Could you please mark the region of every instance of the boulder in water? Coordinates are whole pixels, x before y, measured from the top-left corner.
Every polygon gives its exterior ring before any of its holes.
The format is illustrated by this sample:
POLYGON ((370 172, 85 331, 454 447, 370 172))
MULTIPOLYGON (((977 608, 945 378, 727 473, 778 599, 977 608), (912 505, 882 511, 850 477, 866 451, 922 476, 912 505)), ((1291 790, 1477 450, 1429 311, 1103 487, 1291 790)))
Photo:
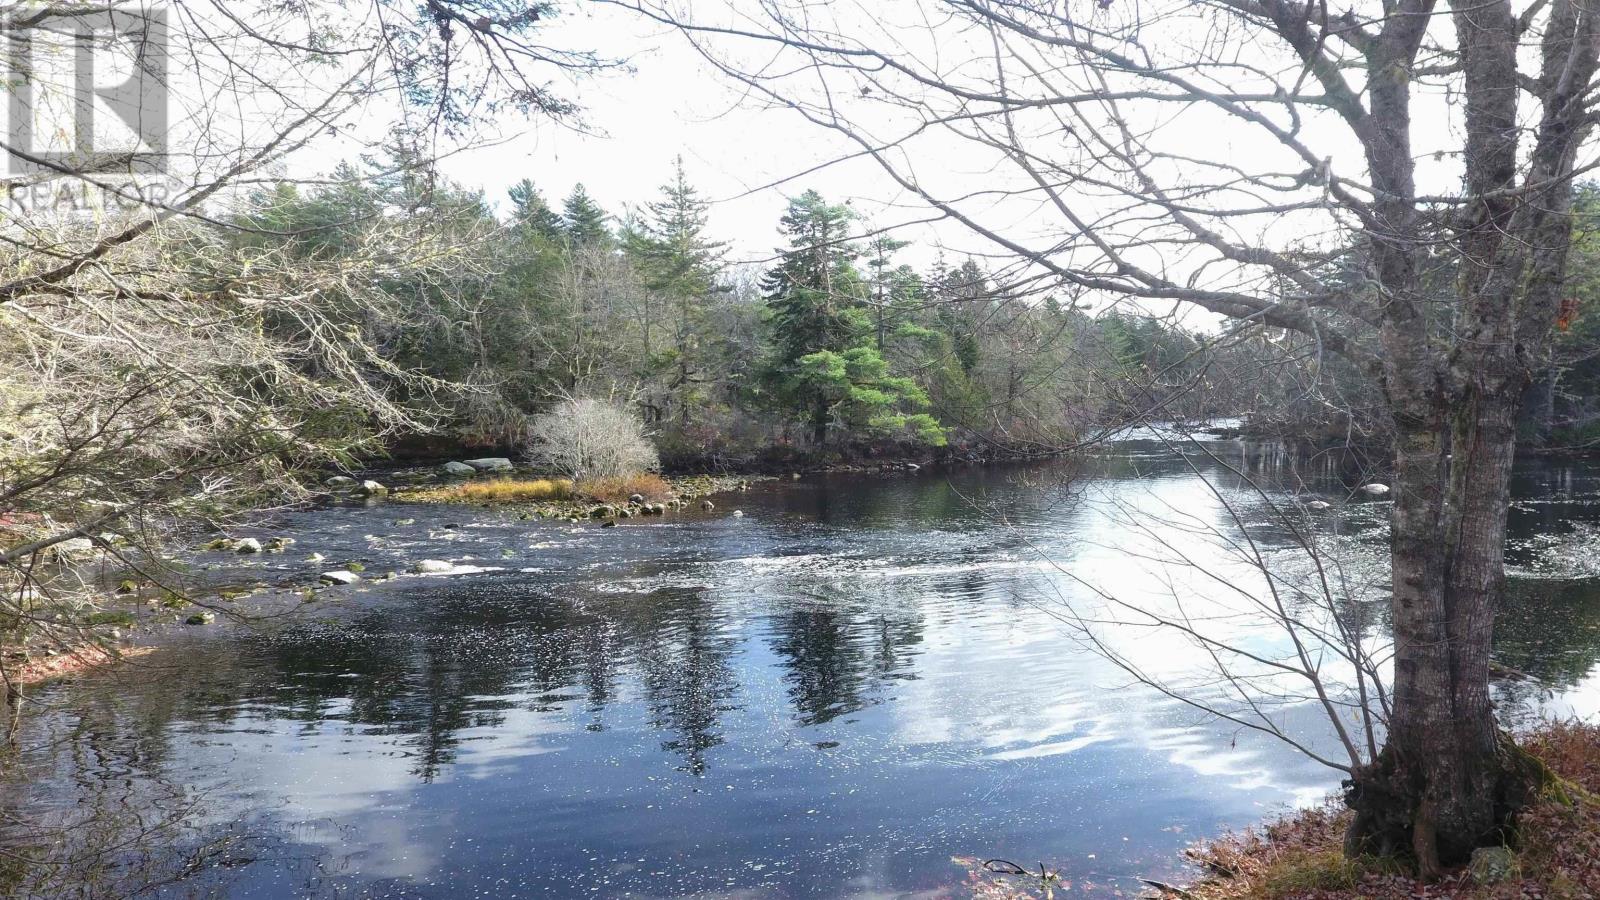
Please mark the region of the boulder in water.
POLYGON ((234 548, 237 553, 244 554, 260 553, 263 548, 261 542, 254 538, 247 538, 239 541, 235 544, 234 548))
POLYGON ((462 462, 454 461, 449 461, 440 466, 440 474, 450 477, 472 477, 479 471, 471 465, 462 462))
POLYGON ((416 562, 411 568, 412 572, 418 574, 441 574, 453 571, 455 567, 453 563, 447 561, 432 559, 426 559, 416 562))
POLYGON ((477 471, 484 472, 508 472, 514 468, 510 459, 501 457, 491 457, 466 460, 464 464, 477 471))
POLYGON ((1391 490, 1389 486, 1379 483, 1371 483, 1360 486, 1360 490, 1367 495, 1377 497, 1384 496, 1390 493, 1391 490))
POLYGON ((384 496, 389 493, 389 489, 385 486, 378 482, 373 480, 366 480, 361 482, 357 492, 364 496, 384 496))
POLYGON ((1313 500, 1305 504, 1308 509, 1318 511, 1330 509, 1331 504, 1325 501, 1319 500, 1313 500))
POLYGON ((334 570, 322 573, 319 577, 323 583, 334 585, 350 585, 359 582, 360 578, 356 573, 345 570, 334 570))
POLYGON ((357 485, 357 481, 353 478, 343 475, 335 475, 324 480, 324 485, 333 490, 348 490, 352 489, 357 485))

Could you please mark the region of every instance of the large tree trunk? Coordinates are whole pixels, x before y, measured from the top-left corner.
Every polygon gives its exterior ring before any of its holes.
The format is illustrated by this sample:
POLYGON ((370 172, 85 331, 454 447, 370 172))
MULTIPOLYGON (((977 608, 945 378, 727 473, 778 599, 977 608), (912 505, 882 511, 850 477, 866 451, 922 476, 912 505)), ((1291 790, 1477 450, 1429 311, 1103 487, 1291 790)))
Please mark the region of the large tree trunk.
POLYGON ((1498 729, 1488 691, 1488 667, 1492 650, 1494 616, 1504 585, 1503 551, 1508 490, 1514 454, 1520 387, 1512 359, 1490 363, 1447 417, 1440 402, 1414 404, 1413 415, 1398 415, 1392 553, 1395 660, 1393 710, 1385 746, 1377 761, 1351 778, 1345 798, 1356 814, 1348 836, 1348 853, 1414 854, 1424 875, 1436 875, 1443 866, 1464 862, 1474 848, 1503 841, 1506 822, 1529 798, 1537 774, 1498 729))

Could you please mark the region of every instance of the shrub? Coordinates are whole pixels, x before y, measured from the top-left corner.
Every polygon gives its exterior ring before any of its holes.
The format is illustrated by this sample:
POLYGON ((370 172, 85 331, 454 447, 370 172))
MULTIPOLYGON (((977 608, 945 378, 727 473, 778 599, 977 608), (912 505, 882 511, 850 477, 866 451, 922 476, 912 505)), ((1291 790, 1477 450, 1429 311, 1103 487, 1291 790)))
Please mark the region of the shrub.
POLYGON ((501 479, 469 483, 420 492, 416 495, 418 499, 478 503, 506 503, 555 501, 571 499, 574 495, 573 481, 558 478, 525 480, 515 479, 501 479))
POLYGON ((613 403, 591 399, 566 400, 550 411, 535 418, 529 428, 529 457, 535 464, 578 480, 611 478, 658 470, 659 458, 637 418, 623 407, 613 403))
POLYGON ((642 495, 646 502, 659 502, 668 498, 672 493, 670 485, 662 478, 653 474, 637 474, 637 475, 590 479, 578 483, 575 488, 581 495, 600 501, 610 503, 624 503, 634 494, 642 495))

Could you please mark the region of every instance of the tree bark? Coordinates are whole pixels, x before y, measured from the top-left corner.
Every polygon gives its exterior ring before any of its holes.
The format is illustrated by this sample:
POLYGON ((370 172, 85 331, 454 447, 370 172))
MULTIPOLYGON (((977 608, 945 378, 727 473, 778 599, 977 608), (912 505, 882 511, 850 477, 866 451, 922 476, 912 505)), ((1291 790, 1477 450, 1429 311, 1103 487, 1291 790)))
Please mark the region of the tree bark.
POLYGON ((826 400, 820 399, 816 403, 812 415, 812 442, 814 446, 821 447, 825 444, 830 416, 829 405, 826 400))
POLYGON ((1347 801, 1356 814, 1346 845, 1349 853, 1414 854, 1424 874, 1437 874, 1441 867, 1464 862, 1475 847, 1503 841, 1502 827, 1529 796, 1535 776, 1498 730, 1487 687, 1494 614, 1504 587, 1503 550, 1508 489, 1514 456, 1519 385, 1508 384, 1517 374, 1503 370, 1476 383, 1447 419, 1439 406, 1432 415, 1399 423, 1392 550, 1395 657, 1394 707, 1384 750, 1374 764, 1357 772, 1347 785, 1347 801))

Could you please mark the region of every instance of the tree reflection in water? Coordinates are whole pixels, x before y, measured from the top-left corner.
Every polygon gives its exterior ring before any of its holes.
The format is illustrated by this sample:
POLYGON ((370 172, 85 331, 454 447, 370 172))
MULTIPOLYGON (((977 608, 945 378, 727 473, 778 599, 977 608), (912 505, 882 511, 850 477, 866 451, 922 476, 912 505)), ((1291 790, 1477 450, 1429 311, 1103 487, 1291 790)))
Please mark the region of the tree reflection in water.
MULTIPOLYGON (((537 894, 588 891, 598 858, 619 858, 609 884, 659 889, 654 871, 678 866, 682 891, 720 889, 733 861, 760 856, 764 869, 736 872, 744 886, 805 884, 817 896, 843 892, 861 853, 878 853, 873 883, 900 890, 939 882, 951 853, 1022 846, 1021 854, 1109 853, 1097 831, 1058 822, 1057 796, 1103 820, 1119 813, 1094 798, 1137 792, 1144 800, 1118 830, 1156 859, 1170 859, 1195 830, 1235 823, 1215 812, 1234 797, 1245 822, 1285 795, 1282 761, 1259 750, 1222 753, 1229 741, 1100 689, 1112 680, 1086 669, 1040 614, 1028 543, 1077 527, 1076 496, 996 470, 949 479, 825 479, 743 497, 743 522, 712 516, 595 532, 578 529, 530 554, 545 573, 402 580, 314 620, 232 641, 199 641, 153 665, 40 691, 19 755, 4 761, 3 892, 34 897, 114 896, 144 886, 155 896, 338 896, 440 878, 496 878, 508 854, 527 859, 513 874, 537 894)), ((1600 590, 1592 579, 1515 579, 1501 619, 1499 661, 1561 691, 1586 683, 1600 653, 1600 590)), ((1561 494, 1557 519, 1535 505, 1513 538, 1563 532, 1568 518, 1594 514, 1595 477, 1570 475, 1524 485, 1561 494)), ((1101 460, 1098 478, 1135 487, 1193 476, 1188 463, 1151 452, 1101 460)), ((1381 545, 1381 506, 1338 517, 1339 535, 1354 547, 1381 545)), ((1361 633, 1385 630, 1382 606, 1351 600, 1339 615, 1361 633)), ((1501 684, 1502 708, 1516 708, 1544 689, 1532 681, 1501 684)), ((1241 465, 1301 477, 1279 453, 1249 453, 1241 465)), ((494 540, 528 542, 527 525, 508 521, 494 540)))

